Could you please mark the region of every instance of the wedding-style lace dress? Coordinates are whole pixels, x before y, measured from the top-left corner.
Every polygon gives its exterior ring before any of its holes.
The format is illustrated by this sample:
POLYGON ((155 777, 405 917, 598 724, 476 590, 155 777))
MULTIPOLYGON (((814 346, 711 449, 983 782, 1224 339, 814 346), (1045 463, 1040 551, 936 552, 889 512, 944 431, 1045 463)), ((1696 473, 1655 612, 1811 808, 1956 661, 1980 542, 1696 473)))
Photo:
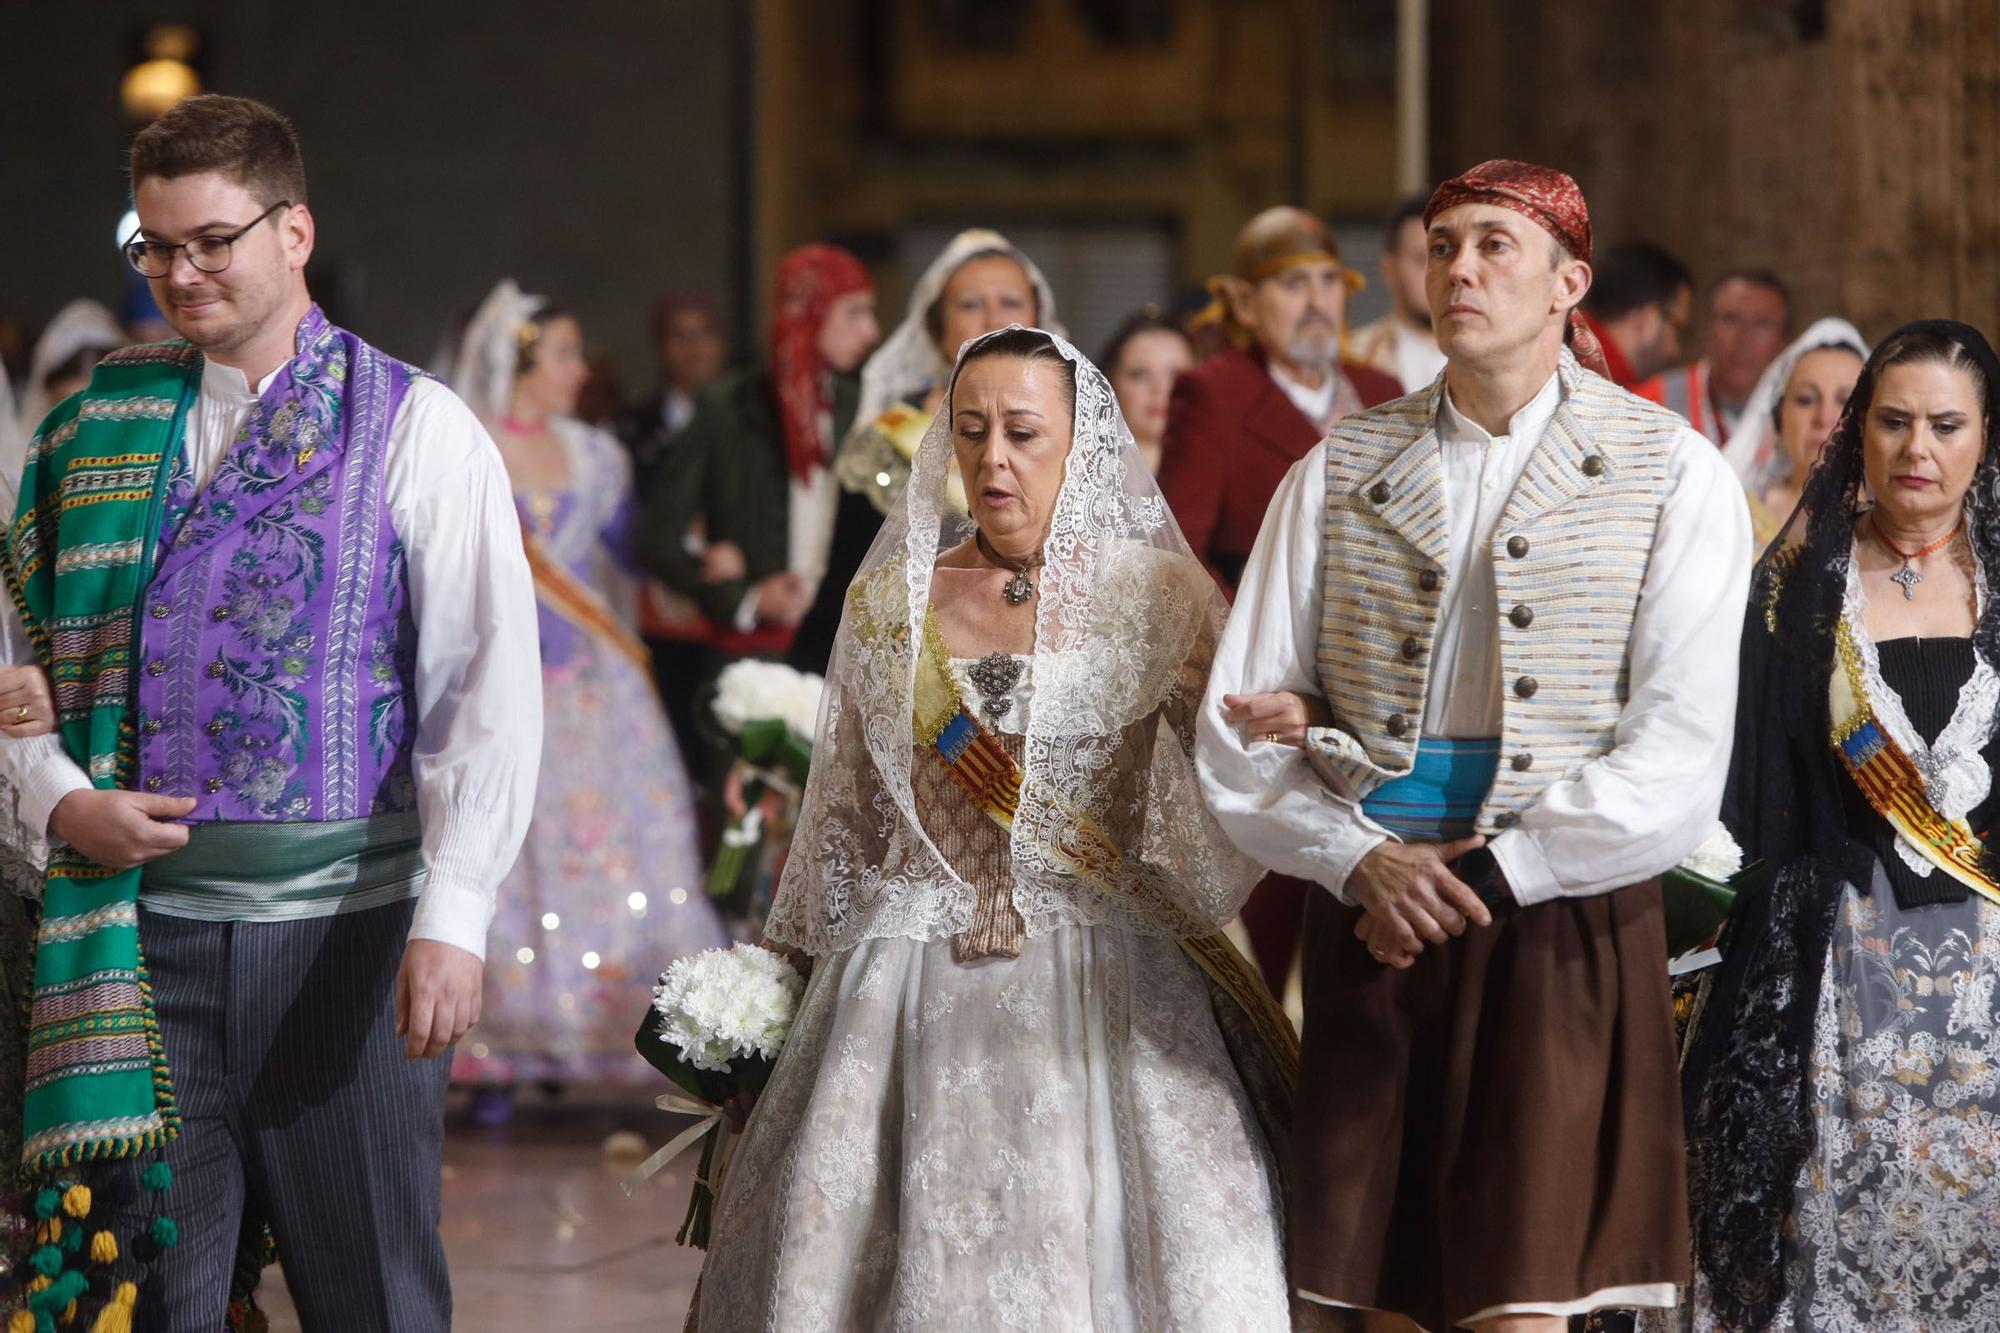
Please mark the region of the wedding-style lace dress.
MULTIPOLYGON (((1002 952, 959 962, 954 939, 872 938, 817 961, 792 1036, 725 1175, 700 1297, 698 1327, 705 1332, 846 1330, 1247 1331, 1290 1328, 1274 1159, 1234 1068, 1202 974, 1172 939, 1109 925, 1069 924, 1025 936, 1013 911, 1010 838, 947 780, 939 764, 920 755, 910 771, 920 820, 941 852, 978 893, 969 937, 1002 952)), ((1022 657, 1010 704, 988 723, 1018 761, 1034 700, 1031 659, 1022 657)), ((962 694, 975 698, 972 662, 952 661, 962 694)))

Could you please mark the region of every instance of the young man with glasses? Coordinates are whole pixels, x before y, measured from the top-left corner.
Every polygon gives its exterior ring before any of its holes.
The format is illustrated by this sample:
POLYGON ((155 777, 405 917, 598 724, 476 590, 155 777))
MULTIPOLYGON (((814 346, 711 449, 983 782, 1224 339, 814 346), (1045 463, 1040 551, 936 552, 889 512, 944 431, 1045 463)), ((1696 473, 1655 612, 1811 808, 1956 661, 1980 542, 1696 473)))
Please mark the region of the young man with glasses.
POLYGON ((49 1185, 93 1185, 91 1228, 113 1232, 91 1290, 140 1308, 144 1328, 177 1331, 221 1328, 239 1250, 271 1228, 306 1329, 423 1331, 450 1327, 450 1285, 437 1232, 446 1051, 476 1021, 491 899, 525 832, 541 742, 536 609, 504 467, 476 418, 448 390, 326 321, 303 280, 316 235, 296 136, 283 116, 254 101, 206 95, 183 102, 136 136, 130 162, 140 226, 125 250, 181 339, 113 354, 39 429, 0 561, 15 607, 0 618, 0 646, 30 645, 54 683, 60 735, 0 742, 0 764, 54 840, 36 970, 25 1131, 27 1164, 49 1185))

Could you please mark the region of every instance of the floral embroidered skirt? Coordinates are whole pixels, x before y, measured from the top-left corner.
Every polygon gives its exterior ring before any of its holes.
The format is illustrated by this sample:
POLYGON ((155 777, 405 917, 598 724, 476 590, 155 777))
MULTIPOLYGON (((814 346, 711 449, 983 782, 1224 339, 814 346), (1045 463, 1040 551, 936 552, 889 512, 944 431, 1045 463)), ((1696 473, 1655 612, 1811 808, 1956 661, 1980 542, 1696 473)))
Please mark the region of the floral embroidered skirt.
POLYGON ((1274 1163, 1215 1019, 1204 978, 1174 943, 1106 927, 1066 927, 1026 940, 1020 958, 954 963, 950 940, 877 939, 818 962, 788 1046, 727 1169, 699 1301, 701 1333, 832 1329, 1081 1330, 1281 1330, 1291 1328, 1274 1163))
MULTIPOLYGON (((1785 1238, 1785 1294, 1770 1327, 1788 1333, 1963 1333, 2000 1328, 2000 953, 2000 908, 1975 896, 1962 903, 1900 908, 1879 870, 1870 894, 1847 888, 1822 979, 1807 1086, 1814 1139, 1795 1184, 1785 1238)), ((1698 1269, 1690 1301, 1674 1323, 1701 1331, 1729 1329, 1708 1305, 1706 1278, 1698 1269)))
POLYGON ((544 740, 533 817, 521 855, 500 887, 489 937, 483 1014, 479 1025, 458 1048, 452 1075, 461 1082, 509 1082, 544 1078, 658 1086, 661 1078, 635 1051, 632 1037, 658 975, 676 957, 729 943, 718 912, 705 891, 698 853, 693 791, 650 681, 637 667, 592 640, 565 667, 544 669, 544 740))

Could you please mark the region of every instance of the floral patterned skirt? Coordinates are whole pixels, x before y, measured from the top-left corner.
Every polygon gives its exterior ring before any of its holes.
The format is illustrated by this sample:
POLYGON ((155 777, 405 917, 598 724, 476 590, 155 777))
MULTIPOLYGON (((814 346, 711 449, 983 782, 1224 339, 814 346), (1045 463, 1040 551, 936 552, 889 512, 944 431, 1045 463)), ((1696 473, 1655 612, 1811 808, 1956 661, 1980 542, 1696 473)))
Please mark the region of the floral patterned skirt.
POLYGON ((1290 1328, 1274 1162, 1215 1020, 1204 978, 1174 943, 1106 927, 1067 927, 1026 940, 1020 958, 954 963, 950 940, 876 939, 818 962, 789 1043, 727 1170, 703 1280, 698 1325, 701 1331, 859 1329, 1046 1330, 1281 1330, 1290 1328))
MULTIPOLYGON (((1848 887, 1823 975, 1807 1083, 1814 1141, 1796 1181, 1785 1236, 1785 1295, 1770 1328, 1802 1333, 1963 1333, 2000 1328, 2000 927, 2000 908, 1975 896, 1963 903, 1900 908, 1880 871, 1869 894, 1848 887)), ((1702 1331, 1728 1329, 1709 1306, 1704 1277, 1698 1270, 1689 1305, 1676 1323, 1702 1331)))

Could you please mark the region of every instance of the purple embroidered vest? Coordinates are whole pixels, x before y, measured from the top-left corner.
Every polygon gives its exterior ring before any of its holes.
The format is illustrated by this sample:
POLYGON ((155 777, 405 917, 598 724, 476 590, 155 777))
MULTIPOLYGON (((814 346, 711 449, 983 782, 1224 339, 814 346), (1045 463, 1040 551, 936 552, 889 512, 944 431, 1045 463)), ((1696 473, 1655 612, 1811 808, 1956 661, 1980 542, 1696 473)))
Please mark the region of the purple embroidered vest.
POLYGON ((315 305, 299 325, 296 355, 265 390, 199 496, 182 450, 169 480, 154 573, 140 612, 137 683, 138 783, 143 790, 198 798, 195 821, 329 821, 414 809, 412 750, 415 646, 404 557, 385 495, 387 444, 393 420, 416 372, 330 324, 315 305))

